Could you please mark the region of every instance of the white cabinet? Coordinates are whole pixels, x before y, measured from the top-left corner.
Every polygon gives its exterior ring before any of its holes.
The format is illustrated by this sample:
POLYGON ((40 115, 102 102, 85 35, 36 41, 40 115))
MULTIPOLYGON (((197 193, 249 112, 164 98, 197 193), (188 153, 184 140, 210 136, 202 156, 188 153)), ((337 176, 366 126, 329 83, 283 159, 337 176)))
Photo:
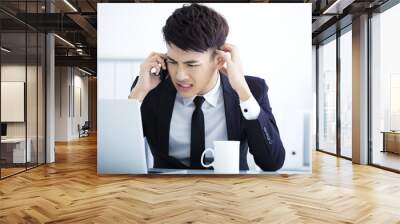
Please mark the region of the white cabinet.
POLYGON ((26 143, 25 142, 25 138, 8 138, 6 139, 2 139, 1 142, 2 145, 13 148, 12 149, 12 162, 15 163, 20 163, 31 162, 31 156, 32 158, 31 150, 32 142, 30 138, 27 139, 26 143), (25 144, 27 143, 27 149, 25 152, 25 144), (24 160, 27 159, 27 161, 24 160))

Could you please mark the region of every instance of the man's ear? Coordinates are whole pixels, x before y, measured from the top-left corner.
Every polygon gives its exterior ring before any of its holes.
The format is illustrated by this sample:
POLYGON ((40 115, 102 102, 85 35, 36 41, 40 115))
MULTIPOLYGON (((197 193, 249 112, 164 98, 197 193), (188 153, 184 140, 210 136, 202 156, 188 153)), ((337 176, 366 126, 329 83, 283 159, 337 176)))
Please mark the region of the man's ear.
POLYGON ((222 68, 223 67, 225 63, 225 59, 223 58, 224 57, 218 54, 217 53, 215 57, 217 68, 218 70, 222 68))

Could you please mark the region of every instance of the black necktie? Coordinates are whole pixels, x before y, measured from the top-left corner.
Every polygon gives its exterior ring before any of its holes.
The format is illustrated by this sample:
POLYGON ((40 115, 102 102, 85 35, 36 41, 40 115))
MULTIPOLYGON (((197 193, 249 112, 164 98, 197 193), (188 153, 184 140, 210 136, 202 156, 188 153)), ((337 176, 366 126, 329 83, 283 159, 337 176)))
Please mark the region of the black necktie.
POLYGON ((204 115, 201 109, 201 107, 205 100, 203 96, 197 96, 193 101, 195 105, 195 109, 192 116, 191 131, 191 145, 190 160, 190 164, 192 169, 203 169, 203 168, 200 161, 202 152, 204 151, 205 147, 205 136, 204 119, 204 115))

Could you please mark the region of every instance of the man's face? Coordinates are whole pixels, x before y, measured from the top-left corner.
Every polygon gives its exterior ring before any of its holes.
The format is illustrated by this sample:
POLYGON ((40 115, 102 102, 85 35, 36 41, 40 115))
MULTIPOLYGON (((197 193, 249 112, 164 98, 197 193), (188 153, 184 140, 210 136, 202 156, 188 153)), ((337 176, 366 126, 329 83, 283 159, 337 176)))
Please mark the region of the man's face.
POLYGON ((172 44, 167 44, 167 61, 166 59, 169 75, 178 93, 184 97, 190 97, 198 95, 203 95, 214 87, 216 79, 217 71, 223 63, 215 57, 211 49, 203 53, 192 51, 184 51, 172 44))

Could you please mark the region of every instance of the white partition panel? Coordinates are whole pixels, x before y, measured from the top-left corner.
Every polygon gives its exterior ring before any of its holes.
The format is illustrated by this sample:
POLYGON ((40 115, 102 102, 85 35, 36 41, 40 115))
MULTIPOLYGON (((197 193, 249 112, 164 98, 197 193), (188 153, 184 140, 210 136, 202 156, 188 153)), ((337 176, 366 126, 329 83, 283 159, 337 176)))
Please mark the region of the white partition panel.
POLYGON ((1 82, 1 122, 24 122, 24 102, 25 96, 24 98, 25 93, 24 86, 25 88, 24 82, 1 82))

